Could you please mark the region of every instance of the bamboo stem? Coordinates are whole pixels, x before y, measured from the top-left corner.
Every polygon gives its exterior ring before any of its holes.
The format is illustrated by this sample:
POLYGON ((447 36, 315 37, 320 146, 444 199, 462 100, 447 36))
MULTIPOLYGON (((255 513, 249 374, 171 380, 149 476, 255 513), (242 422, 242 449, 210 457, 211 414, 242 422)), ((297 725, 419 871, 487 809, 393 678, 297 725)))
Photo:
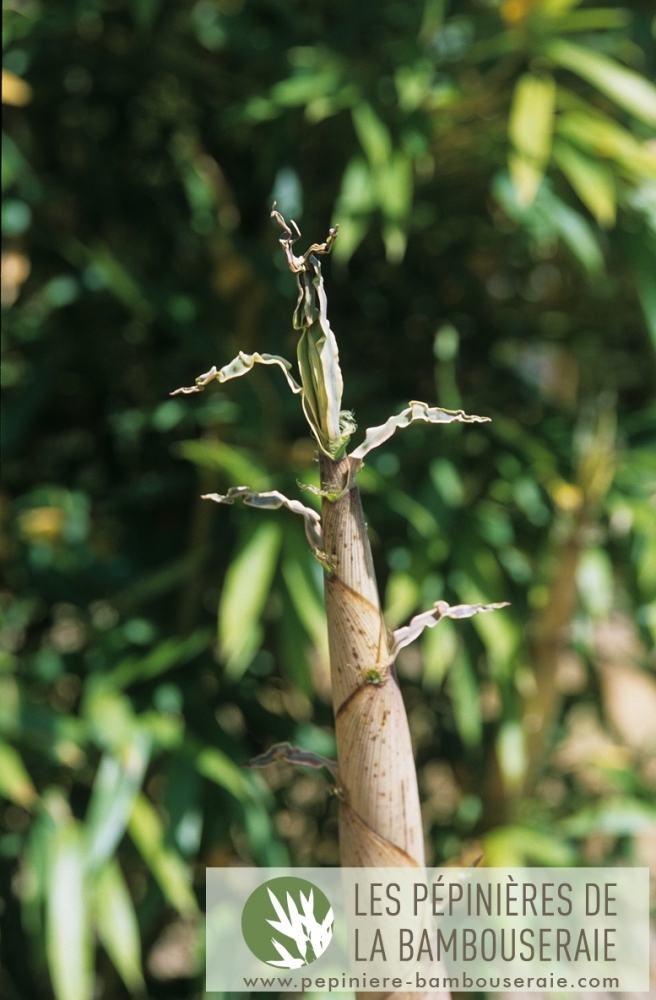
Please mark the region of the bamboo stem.
MULTIPOLYGON (((321 489, 339 499, 324 498, 322 513, 326 562, 325 590, 340 783, 343 790, 340 805, 340 853, 343 867, 404 867, 424 866, 424 846, 417 780, 407 717, 402 698, 389 662, 389 639, 381 610, 372 557, 358 486, 343 493, 349 470, 349 459, 334 462, 323 453, 320 457, 321 489)), ((416 995, 435 1000, 447 1000, 449 993, 440 991, 416 995)), ((360 994, 370 1000, 384 994, 360 994)), ((399 1000, 406 994, 394 993, 388 997, 399 1000)))

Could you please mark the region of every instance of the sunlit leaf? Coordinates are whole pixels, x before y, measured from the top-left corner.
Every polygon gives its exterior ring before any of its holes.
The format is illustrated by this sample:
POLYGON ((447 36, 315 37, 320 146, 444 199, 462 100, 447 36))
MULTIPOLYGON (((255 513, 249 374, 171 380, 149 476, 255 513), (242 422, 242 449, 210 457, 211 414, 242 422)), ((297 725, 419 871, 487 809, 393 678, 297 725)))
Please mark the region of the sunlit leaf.
POLYGON ((270 482, 268 475, 254 460, 248 450, 237 448, 220 441, 193 440, 179 442, 176 446, 176 451, 184 458, 204 468, 218 469, 224 472, 231 482, 244 483, 254 490, 266 490, 270 482))
POLYGON ((633 178, 656 178, 656 156, 653 151, 636 139, 632 134, 610 119, 577 111, 573 111, 559 116, 557 123, 557 133, 583 149, 603 158, 615 160, 621 168, 633 178))
POLYGON ((559 39, 554 39, 544 44, 543 51, 553 62, 575 73, 595 86, 618 104, 640 119, 651 125, 656 125, 656 87, 646 79, 633 71, 622 66, 607 56, 590 48, 559 39))
POLYGON ((128 829, 131 837, 160 887, 167 901, 182 914, 195 914, 197 910, 197 903, 191 887, 191 873, 178 854, 164 843, 164 829, 154 806, 140 793, 135 800, 128 824, 128 829))
POLYGON ((239 677, 247 667, 259 644, 261 635, 259 620, 269 592, 281 544, 281 529, 276 523, 267 523, 259 526, 253 536, 232 562, 227 572, 219 605, 219 636, 222 657, 226 665, 227 674, 234 678, 239 677))
POLYGON ((451 698, 456 726, 459 736, 466 747, 474 747, 480 743, 482 734, 482 720, 479 694, 476 679, 468 655, 462 646, 456 656, 449 673, 449 691, 451 698))
POLYGON ((496 752, 504 785, 510 795, 515 795, 520 791, 525 774, 527 762, 525 735, 520 722, 512 720, 507 720, 500 727, 496 742, 496 752))
POLYGON ((608 227, 614 225, 616 213, 616 187, 612 172, 603 164, 584 155, 568 144, 558 140, 554 145, 553 154, 556 162, 567 178, 575 191, 583 202, 587 206, 601 226, 608 227))
POLYGON ((85 871, 86 859, 83 836, 76 822, 70 819, 55 828, 51 836, 46 919, 46 946, 49 968, 56 1000, 91 1000, 93 992, 93 942, 85 871))
POLYGON ((103 755, 95 778, 85 824, 88 841, 88 862, 91 869, 100 866, 111 856, 125 831, 135 798, 141 786, 149 758, 149 740, 144 732, 135 729, 133 741, 120 758, 107 754, 103 755))
POLYGON ((392 572, 389 577, 385 594, 384 609, 384 617, 389 628, 395 628, 414 611, 420 601, 420 590, 417 581, 406 572, 392 572))
POLYGON ((515 187, 518 204, 525 208, 533 203, 550 156, 556 91, 555 82, 551 76, 526 74, 520 78, 515 87, 509 121, 509 136, 515 151, 509 157, 509 169, 515 187))
POLYGON ((370 164, 374 168, 378 168, 386 164, 391 155, 392 147, 390 135, 387 128, 376 114, 371 105, 366 102, 362 102, 355 107, 352 112, 353 121, 358 138, 370 164))
POLYGON ((172 638, 164 640, 156 646, 143 658, 130 657, 118 665, 108 676, 108 681, 116 687, 125 687, 131 684, 153 678, 173 668, 190 661, 200 654, 211 642, 212 635, 209 629, 199 629, 183 639, 172 638))
POLYGON ((630 836, 644 832, 653 831, 656 827, 656 809, 650 803, 628 798, 613 798, 590 805, 561 821, 559 825, 565 834, 572 837, 586 837, 593 833, 597 833, 615 836, 630 836))
POLYGON ((206 748, 200 752, 196 760, 196 767, 200 774, 224 788, 241 801, 246 801, 253 798, 253 789, 244 775, 233 761, 224 753, 217 748, 206 748))
POLYGON ((584 605, 589 614, 597 618, 602 618, 608 614, 612 606, 614 586, 612 564, 606 551, 598 547, 590 547, 584 551, 581 557, 577 572, 577 582, 580 595, 584 605))
POLYGON ((328 656, 328 643, 326 614, 323 606, 317 595, 314 587, 298 559, 288 556, 282 562, 282 573, 286 584, 296 613, 298 617, 314 645, 327 662, 328 656))
POLYGON ((275 365, 281 368, 291 389, 295 393, 300 393, 302 390, 291 374, 291 364, 282 357, 265 353, 248 355, 241 350, 237 357, 219 370, 214 366, 207 372, 197 378, 194 386, 180 388, 170 393, 171 396, 182 394, 192 394, 200 392, 214 380, 223 383, 232 379, 243 376, 252 370, 255 364, 275 365))
POLYGON ((120 867, 116 859, 112 859, 103 865, 95 879, 95 917, 98 934, 102 944, 129 991, 133 993, 141 992, 145 989, 141 964, 141 945, 138 925, 133 903, 120 867))
POLYGON ((458 636, 456 628, 450 620, 445 618, 441 623, 439 629, 429 629, 424 632, 422 639, 423 686, 428 690, 439 688, 456 656, 458 648, 458 636))
POLYGON ((33 804, 37 796, 36 790, 17 750, 8 744, 0 741, 0 793, 6 798, 20 806, 28 808, 33 804))
POLYGON ((486 835, 483 842, 485 864, 489 867, 523 867, 532 864, 548 867, 572 866, 576 860, 576 854, 572 847, 557 834, 517 825, 512 825, 499 828, 486 835))

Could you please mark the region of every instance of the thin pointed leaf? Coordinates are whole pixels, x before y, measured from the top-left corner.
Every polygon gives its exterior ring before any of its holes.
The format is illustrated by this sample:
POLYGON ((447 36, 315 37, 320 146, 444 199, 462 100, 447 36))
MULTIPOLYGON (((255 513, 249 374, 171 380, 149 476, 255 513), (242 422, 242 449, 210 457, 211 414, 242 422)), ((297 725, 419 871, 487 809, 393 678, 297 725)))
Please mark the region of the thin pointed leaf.
POLYGON ((17 750, 9 744, 0 741, 0 793, 9 800, 24 808, 29 808, 38 796, 36 790, 17 750))
POLYGON ((364 441, 350 454, 350 458, 361 462, 370 451, 379 446, 392 437, 396 430, 406 428, 415 420, 437 424, 447 424, 455 422, 468 423, 478 423, 489 422, 490 418, 464 414, 462 410, 452 411, 436 407, 429 407, 426 403, 415 401, 410 401, 409 406, 399 414, 391 417, 382 425, 367 429, 364 441))
POLYGON ((561 39, 553 39, 544 45, 543 51, 554 63, 572 71, 595 86, 619 105, 648 124, 656 126, 656 87, 645 78, 631 70, 625 68, 609 57, 593 50, 561 39))
POLYGON ((226 495, 216 494, 207 494, 201 498, 224 504, 233 504, 236 499, 242 499, 246 505, 262 509, 271 510, 279 509, 284 506, 291 511, 303 517, 306 535, 310 544, 313 549, 323 549, 323 539, 319 513, 304 505, 299 500, 290 500, 278 491, 260 492, 253 492, 247 487, 231 487, 226 495))
POLYGON ((400 650, 418 638, 426 628, 432 628, 444 618, 457 619, 463 619, 472 617, 478 614, 500 609, 509 606, 509 602, 503 602, 486 605, 482 604, 449 606, 446 601, 437 601, 431 609, 414 617, 408 625, 394 631, 393 636, 394 640, 391 653, 392 663, 400 650))
POLYGON ((167 901, 183 915, 195 915, 198 911, 196 900, 191 887, 191 873, 178 854, 164 844, 164 831, 160 818, 152 805, 141 793, 135 800, 129 821, 128 828, 131 837, 160 887, 167 901))
POLYGON ((253 790, 238 767, 227 755, 217 748, 213 747, 208 747, 200 752, 196 760, 196 767, 200 774, 224 788, 242 802, 253 800, 253 790))
POLYGON ((219 637, 222 658, 229 676, 234 679, 240 677, 248 666, 261 640, 260 616, 269 593, 281 545, 281 532, 278 525, 269 523, 260 526, 253 536, 232 562, 227 572, 219 606, 219 637))
POLYGON ((585 156, 567 143, 559 141, 554 144, 553 154, 556 162, 581 200, 593 214, 600 226, 609 227, 614 224, 616 213, 616 193, 614 177, 610 169, 603 163, 585 156))
POLYGON ((133 903, 119 865, 115 858, 104 864, 97 877, 96 886, 96 924, 99 937, 102 944, 130 993, 142 993, 145 988, 142 970, 141 945, 138 925, 133 903))
POLYGON ((85 880, 85 854, 83 838, 76 822, 70 818, 55 830, 52 836, 47 896, 46 947, 49 969, 56 1000, 91 1000, 93 989, 93 946, 85 880))
POLYGON ((206 373, 198 377, 194 386, 180 388, 169 394, 173 396, 180 394, 191 394, 201 392, 209 384, 215 380, 221 383, 247 374, 256 363, 267 365, 278 365, 282 370, 293 393, 300 393, 302 388, 291 375, 291 363, 280 356, 256 353, 248 355, 240 351, 237 357, 219 370, 214 366, 206 373))
POLYGON ((132 743, 120 758, 109 754, 104 754, 95 777, 86 822, 88 845, 88 863, 91 869, 101 866, 113 853, 124 833, 136 797, 140 788, 150 755, 150 741, 146 733, 138 729, 134 733, 132 743))
POLYGON ((532 204, 539 188, 550 155, 553 126, 556 88, 553 77, 545 75, 524 74, 518 81, 515 88, 509 122, 509 135, 515 151, 509 158, 509 167, 519 205, 526 208, 532 204))

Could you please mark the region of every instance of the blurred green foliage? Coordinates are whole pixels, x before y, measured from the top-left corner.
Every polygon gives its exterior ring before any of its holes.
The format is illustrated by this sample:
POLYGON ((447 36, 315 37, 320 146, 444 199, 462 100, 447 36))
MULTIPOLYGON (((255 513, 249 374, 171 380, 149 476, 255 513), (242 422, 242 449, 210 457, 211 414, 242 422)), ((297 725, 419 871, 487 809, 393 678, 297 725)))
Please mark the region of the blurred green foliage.
POLYGON ((390 628, 443 597, 453 603, 511 600, 511 608, 458 627, 446 620, 400 656, 398 666, 417 752, 429 854, 436 864, 485 852, 489 864, 654 863, 656 764, 656 453, 653 440, 656 355, 656 104, 653 6, 637 0, 624 9, 558 0, 433 0, 359 5, 285 0, 5 0, 3 179, 3 447, 0 720, 2 995, 80 1000, 138 995, 202 996, 200 933, 205 865, 337 864, 335 805, 324 777, 279 764, 255 775, 237 766, 280 739, 328 756, 334 754, 321 574, 292 515, 213 506, 198 495, 237 484, 294 494, 297 480, 317 486, 313 444, 277 370, 262 370, 201 397, 168 397, 171 391, 244 350, 295 355, 291 316, 296 292, 269 221, 270 202, 297 219, 309 244, 339 221, 340 235, 327 273, 331 321, 340 342, 348 406, 365 428, 416 398, 493 417, 478 429, 411 427, 373 457, 360 476, 390 628))

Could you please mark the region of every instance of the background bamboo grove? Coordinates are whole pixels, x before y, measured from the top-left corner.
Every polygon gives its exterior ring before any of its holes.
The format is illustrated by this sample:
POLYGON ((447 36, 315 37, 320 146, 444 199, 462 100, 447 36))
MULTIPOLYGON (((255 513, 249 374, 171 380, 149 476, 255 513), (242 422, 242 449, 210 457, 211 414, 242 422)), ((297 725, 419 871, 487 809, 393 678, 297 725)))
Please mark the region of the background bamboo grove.
POLYGON ((0 906, 3 996, 66 1000, 202 997, 204 869, 208 865, 337 864, 337 806, 329 774, 280 762, 255 772, 238 766, 282 741, 331 759, 335 752, 322 576, 298 517, 200 500, 234 485, 298 496, 297 482, 319 486, 319 468, 300 408, 278 369, 258 365, 247 377, 188 397, 168 394, 244 351, 296 356, 295 286, 269 216, 272 200, 304 230, 303 250, 338 221, 341 231, 324 273, 345 382, 344 402, 364 431, 416 399, 493 418, 476 427, 412 425, 371 454, 359 477, 387 625, 394 630, 434 604, 510 602, 510 607, 463 622, 443 621, 398 655, 397 670, 416 755, 427 861, 499 864, 656 864, 656 451, 653 446, 656 352, 656 24, 649 0, 621 8, 560 0, 467 0, 367 4, 282 0, 5 0, 3 94, 3 444, 0 711, 0 906))

